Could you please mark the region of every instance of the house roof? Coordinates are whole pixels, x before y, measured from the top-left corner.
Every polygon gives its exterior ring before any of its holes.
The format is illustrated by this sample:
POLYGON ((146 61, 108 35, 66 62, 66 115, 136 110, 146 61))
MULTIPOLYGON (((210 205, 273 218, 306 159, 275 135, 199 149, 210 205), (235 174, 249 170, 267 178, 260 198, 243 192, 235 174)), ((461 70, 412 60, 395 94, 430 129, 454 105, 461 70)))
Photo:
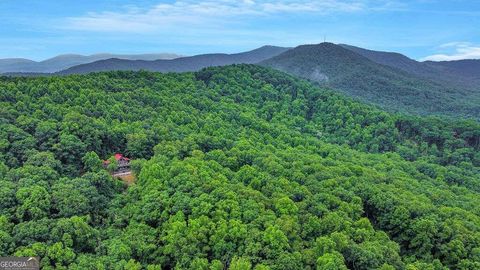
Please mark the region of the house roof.
POLYGON ((127 160, 131 160, 130 159, 124 156, 122 155, 124 154, 116 153, 114 156, 114 157, 117 161, 121 159, 127 160))
MULTIPOLYGON (((123 159, 127 161, 131 160, 130 159, 126 157, 122 156, 124 155, 120 153, 115 153, 117 154, 114 154, 115 161, 116 159, 117 161, 123 159)), ((104 163, 107 164, 111 161, 108 160, 105 160, 104 163)))

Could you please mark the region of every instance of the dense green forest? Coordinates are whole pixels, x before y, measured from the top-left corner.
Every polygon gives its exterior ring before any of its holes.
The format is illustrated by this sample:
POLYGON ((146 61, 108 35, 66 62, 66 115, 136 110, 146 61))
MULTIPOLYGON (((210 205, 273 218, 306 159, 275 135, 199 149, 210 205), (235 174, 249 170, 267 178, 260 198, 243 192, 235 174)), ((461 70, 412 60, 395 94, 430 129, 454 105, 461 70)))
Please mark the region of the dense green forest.
POLYGON ((234 270, 355 269, 407 270, 480 269, 480 126, 478 122, 466 120, 454 121, 435 117, 423 118, 385 112, 277 71, 253 65, 236 65, 207 69, 193 73, 110 72, 61 77, 23 78, 0 78, 0 256, 40 256, 43 269, 230 269, 234 270), (137 177, 136 184, 128 186, 110 176, 101 166, 101 161, 118 152, 134 159, 132 166, 137 177))

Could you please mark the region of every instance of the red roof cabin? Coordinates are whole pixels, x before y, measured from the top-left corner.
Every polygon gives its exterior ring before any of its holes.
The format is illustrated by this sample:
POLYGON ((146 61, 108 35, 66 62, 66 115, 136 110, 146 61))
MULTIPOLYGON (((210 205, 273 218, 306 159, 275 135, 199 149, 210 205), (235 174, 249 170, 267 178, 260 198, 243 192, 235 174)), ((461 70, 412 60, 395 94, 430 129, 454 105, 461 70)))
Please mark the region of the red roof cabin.
MULTIPOLYGON (((117 162, 117 169, 113 172, 114 176, 116 174, 130 172, 130 159, 126 157, 119 153, 115 153, 114 157, 117 162)), ((110 161, 109 160, 105 160, 103 163, 103 165, 105 168, 109 165, 110 161)))

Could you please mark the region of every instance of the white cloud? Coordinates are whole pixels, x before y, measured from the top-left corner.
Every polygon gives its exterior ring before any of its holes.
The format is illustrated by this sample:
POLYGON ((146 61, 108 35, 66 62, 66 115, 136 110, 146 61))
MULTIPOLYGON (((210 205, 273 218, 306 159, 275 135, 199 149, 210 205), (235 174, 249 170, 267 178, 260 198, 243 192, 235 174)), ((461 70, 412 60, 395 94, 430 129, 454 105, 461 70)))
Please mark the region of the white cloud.
POLYGON ((428 56, 419 60, 423 61, 428 61, 426 60, 435 61, 450 61, 468 59, 480 59, 480 47, 472 44, 468 42, 452 42, 443 44, 438 47, 440 49, 448 49, 453 51, 446 53, 441 53, 428 56))
POLYGON ((161 32, 167 29, 186 27, 204 27, 219 28, 223 24, 231 23, 231 20, 242 18, 246 16, 264 16, 287 13, 295 13, 308 12, 324 15, 339 12, 355 12, 368 9, 370 0, 311 0, 307 1, 297 0, 265 1, 245 0, 241 1, 229 0, 206 0, 202 1, 178 0, 172 3, 161 3, 147 9, 140 8, 135 6, 124 7, 122 11, 91 12, 83 16, 77 17, 69 17, 61 27, 66 29, 101 32, 118 32, 151 33, 161 32))
POLYGON ((462 47, 466 47, 471 45, 472 44, 468 42, 458 41, 454 41, 456 42, 451 42, 443 44, 437 47, 441 49, 446 48, 451 48, 462 47))

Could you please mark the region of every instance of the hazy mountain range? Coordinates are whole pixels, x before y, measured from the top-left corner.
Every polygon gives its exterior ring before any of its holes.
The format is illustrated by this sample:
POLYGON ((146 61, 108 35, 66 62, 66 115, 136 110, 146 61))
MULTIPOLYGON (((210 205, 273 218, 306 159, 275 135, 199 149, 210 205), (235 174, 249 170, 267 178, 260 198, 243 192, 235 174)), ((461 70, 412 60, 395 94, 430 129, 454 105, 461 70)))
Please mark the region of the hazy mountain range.
POLYGON ((176 72, 197 71, 205 67, 238 64, 257 64, 277 69, 339 91, 350 96, 379 106, 388 110, 419 114, 436 114, 480 118, 480 60, 465 60, 442 62, 420 62, 398 53, 369 50, 344 44, 322 43, 311 45, 303 45, 293 48, 265 46, 250 51, 233 54, 207 54, 184 57, 172 54, 122 55, 100 54, 90 56, 72 55, 65 55, 39 62, 22 59, 0 59, 0 71, 7 72, 11 75, 56 75, 83 74, 94 72, 120 70, 144 70, 162 72, 176 72))
POLYGON ((205 54, 188 57, 184 57, 168 60, 157 60, 153 61, 137 60, 109 59, 98 61, 92 63, 75 66, 58 73, 61 74, 80 74, 103 71, 116 70, 145 70, 163 72, 177 72, 196 71, 206 67, 215 66, 221 66, 233 64, 250 64, 259 62, 277 55, 288 50, 289 48, 270 46, 264 46, 257 49, 245 52, 234 54, 205 54))
POLYGON ((114 58, 132 60, 148 60, 148 61, 160 59, 172 59, 180 57, 180 55, 170 53, 148 54, 115 54, 104 53, 100 54, 89 55, 69 54, 60 55, 40 62, 22 58, 14 58, 0 59, 0 73, 12 73, 16 72, 23 73, 51 73, 60 71, 74 66, 106 59, 114 58))

